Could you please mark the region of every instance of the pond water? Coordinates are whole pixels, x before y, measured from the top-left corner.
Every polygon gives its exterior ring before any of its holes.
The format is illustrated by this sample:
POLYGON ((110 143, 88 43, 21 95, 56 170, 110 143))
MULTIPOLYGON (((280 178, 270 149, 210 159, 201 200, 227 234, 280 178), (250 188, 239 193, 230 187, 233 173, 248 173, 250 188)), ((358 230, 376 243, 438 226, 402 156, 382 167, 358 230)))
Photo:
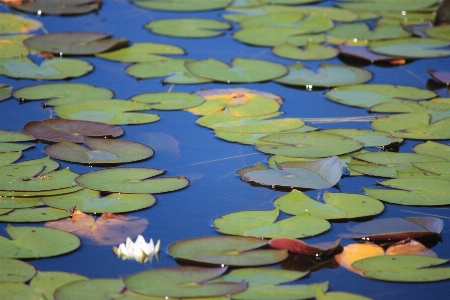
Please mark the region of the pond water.
MULTIPOLYGON (((121 125, 125 132, 123 139, 143 143, 155 149, 156 154, 148 160, 123 165, 123 167, 147 167, 167 170, 166 176, 186 176, 191 184, 185 189, 175 192, 157 195, 157 203, 151 208, 127 214, 147 218, 149 223, 142 235, 147 238, 160 239, 162 246, 158 261, 154 259, 152 263, 139 264, 131 260, 122 261, 113 254, 110 246, 99 246, 82 238, 82 246, 74 252, 57 257, 29 260, 39 271, 60 271, 73 272, 92 278, 120 278, 145 270, 178 265, 177 261, 167 254, 166 248, 170 243, 188 238, 219 235, 211 225, 214 218, 227 213, 244 210, 273 210, 272 200, 286 194, 286 191, 253 186, 241 180, 235 172, 239 169, 264 161, 269 157, 250 146, 227 142, 214 136, 214 132, 195 123, 197 116, 185 111, 156 111, 161 118, 158 122, 142 125, 121 125)), ((151 42, 177 45, 185 49, 187 58, 204 59, 212 57, 227 62, 236 57, 262 59, 289 65, 294 61, 274 56, 268 47, 255 47, 247 45, 233 39, 232 34, 238 26, 218 37, 202 39, 173 38, 154 34, 142 27, 151 20, 178 17, 201 17, 221 20, 221 10, 190 13, 174 13, 142 9, 124 0, 107 0, 98 12, 84 15, 66 17, 25 15, 43 22, 45 32, 76 31, 93 31, 111 34, 115 37, 124 37, 133 42, 151 42)), ((85 76, 71 79, 70 83, 85 83, 113 90, 117 99, 125 99, 141 93, 173 91, 191 93, 204 88, 221 88, 244 87, 277 94, 285 100, 281 109, 285 117, 316 118, 357 117, 368 115, 367 109, 345 106, 327 100, 323 94, 328 89, 315 89, 308 91, 278 84, 272 81, 260 83, 242 84, 211 83, 187 85, 163 85, 160 79, 147 79, 137 80, 125 73, 126 64, 87 56, 80 58, 95 65, 94 71, 85 76)), ((330 290, 351 292, 378 299, 444 299, 450 292, 450 281, 418 284, 392 283, 365 279, 335 264, 312 272, 308 277, 301 279, 302 284, 329 281, 330 290)), ((389 67, 369 64, 362 67, 375 75, 369 83, 392 84, 403 84, 426 89, 429 78, 426 69, 450 69, 450 60, 446 57, 415 60, 403 65, 389 67)), ((41 100, 21 103, 16 99, 12 98, 0 103, 1 112, 0 123, 3 130, 21 131, 24 124, 31 120, 42 120, 55 116, 50 107, 43 107, 41 100)), ((379 218, 419 216, 437 216, 445 222, 441 240, 432 248, 440 258, 450 258, 450 212, 449 207, 417 207, 386 204, 386 208, 379 218)), ((352 177, 344 176, 339 183, 341 192, 363 194, 362 187, 375 187, 380 178, 361 176, 352 177)), ((333 222, 330 230, 318 236, 305 239, 308 243, 336 240, 339 235, 359 222, 349 221, 345 222, 333 222)), ((307 122, 307 124, 325 129, 332 128, 352 128, 371 129, 369 122, 348 122, 320 123, 307 122)), ((17 79, 0 76, 0 82, 11 86, 15 89, 36 84, 35 80, 17 79)), ((24 151, 21 161, 44 157, 43 149, 47 144, 39 143, 32 149, 24 151)), ((60 161, 62 168, 69 167, 72 171, 82 174, 99 168, 60 161)), ((400 147, 400 152, 412 152, 412 146, 422 142, 407 140, 400 147)), ((309 190, 304 193, 317 199, 325 190, 309 190)), ((317 68, 323 61, 303 62, 309 68, 317 68)), ((442 88, 435 91, 442 97, 448 97, 448 89, 442 88)), ((0 7, 0 12, 10 12, 9 7, 3 3, 0 7)), ((326 61, 330 63, 345 64, 339 58, 326 61)), ((351 239, 342 239, 342 245, 353 243, 351 239)), ((324 1, 319 5, 333 5, 333 1, 324 1)), ((7 236, 5 223, 0 233, 7 236)), ((296 269, 295 262, 288 268, 296 269)), ((335 188, 329 188, 333 192, 340 192, 335 188)))

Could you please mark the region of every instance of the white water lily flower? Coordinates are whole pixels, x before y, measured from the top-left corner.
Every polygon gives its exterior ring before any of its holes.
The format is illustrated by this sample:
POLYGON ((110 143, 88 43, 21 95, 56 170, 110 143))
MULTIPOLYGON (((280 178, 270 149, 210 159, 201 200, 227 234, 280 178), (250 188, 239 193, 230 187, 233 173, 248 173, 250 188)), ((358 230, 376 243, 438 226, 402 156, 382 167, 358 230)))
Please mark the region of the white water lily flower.
POLYGON ((151 238, 149 243, 146 242, 142 235, 139 235, 134 243, 128 236, 126 243, 121 243, 115 251, 118 256, 124 260, 127 259, 134 259, 138 262, 143 263, 147 262, 149 260, 151 261, 154 255, 158 253, 160 249, 160 239, 155 246, 151 238))

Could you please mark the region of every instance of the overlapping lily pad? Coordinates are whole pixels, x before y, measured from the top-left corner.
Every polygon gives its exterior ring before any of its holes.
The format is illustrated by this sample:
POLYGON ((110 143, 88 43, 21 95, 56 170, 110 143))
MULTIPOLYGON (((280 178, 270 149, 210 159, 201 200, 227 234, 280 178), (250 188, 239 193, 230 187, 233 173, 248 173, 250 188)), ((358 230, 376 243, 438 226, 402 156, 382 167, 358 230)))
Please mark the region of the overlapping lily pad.
POLYGON ((178 0, 169 2, 156 0, 133 0, 132 3, 138 6, 145 8, 157 10, 168 11, 181 11, 179 12, 188 11, 201 11, 212 10, 222 8, 228 5, 232 1, 228 0, 210 0, 206 2, 202 0, 178 0))
POLYGON ((53 295, 55 300, 63 300, 88 299, 97 300, 104 299, 112 295, 117 295, 125 288, 122 279, 116 279, 96 278, 98 279, 84 280, 74 281, 66 284, 56 289, 53 295))
POLYGON ((0 165, 5 165, 10 164, 18 160, 22 155, 22 151, 14 151, 12 152, 4 152, 0 153, 0 165))
POLYGON ((25 282, 32 278, 36 273, 36 269, 31 265, 25 262, 19 260, 8 258, 0 258, 0 282, 25 282))
POLYGON ((366 23, 350 23, 348 24, 340 24, 336 26, 332 29, 328 31, 329 35, 341 38, 363 40, 365 41, 380 40, 397 39, 405 37, 409 37, 411 34, 406 31, 399 25, 381 24, 377 24, 376 28, 372 31, 366 23))
POLYGON ((28 48, 23 45, 23 40, 24 40, 32 36, 31 35, 25 34, 20 34, 22 35, 4 36, 0 37, 0 59, 16 58, 26 56, 29 54, 28 48))
POLYGON ((0 12, 0 34, 23 33, 31 32, 40 29, 43 25, 42 23, 36 20, 13 14, 9 13, 0 12))
POLYGON ((269 242, 269 246, 276 249, 288 249, 290 253, 295 253, 304 255, 308 255, 318 257, 327 256, 337 251, 340 246, 340 239, 334 242, 325 242, 314 244, 308 244, 302 241, 302 240, 283 237, 278 238, 274 238, 269 242))
POLYGON ((61 286, 62 286, 71 282, 83 280, 87 280, 89 278, 74 273, 58 272, 54 271, 44 272, 38 271, 35 277, 33 277, 28 286, 35 291, 40 294, 39 295, 47 298, 48 299, 52 299, 54 291, 61 286))
POLYGON ((4 84, 0 84, 0 101, 6 100, 10 98, 12 94, 12 87, 4 84))
POLYGON ((283 77, 275 79, 275 81, 283 84, 307 87, 332 87, 344 85, 357 84, 366 82, 372 79, 372 73, 364 69, 355 67, 330 64, 323 63, 316 71, 307 68, 300 63, 296 63, 296 64, 289 66, 289 73, 283 77))
POLYGON ((388 63, 392 65, 404 64, 406 61, 400 57, 394 57, 375 53, 369 50, 363 46, 359 46, 345 45, 339 45, 339 51, 341 55, 346 56, 351 58, 371 62, 369 63, 374 63, 378 62, 383 63, 388 63))
POLYGON ((22 2, 22 0, 20 4, 12 4, 13 8, 21 11, 41 15, 41 14, 54 15, 77 15, 84 14, 96 11, 100 9, 101 5, 101 1, 83 0, 35 0, 30 2, 26 1, 22 2))
POLYGON ((70 252, 76 249, 80 246, 80 240, 76 235, 59 230, 49 228, 35 227, 29 227, 25 226, 21 227, 14 227, 8 224, 7 231, 12 239, 10 239, 0 236, 0 243, 2 250, 0 253, 0 257, 15 258, 35 258, 56 256, 70 252), (58 243, 54 243, 55 240, 59 241, 58 243))
POLYGON ((42 203, 39 197, 8 197, 2 196, 0 202, 0 209, 4 209, 25 208, 30 207, 40 206, 42 203))
POLYGON ((370 50, 381 54, 414 59, 417 58, 423 58, 444 57, 450 55, 450 49, 447 48, 450 44, 450 41, 430 38, 422 38, 413 37, 409 38, 406 38, 382 41, 374 41, 369 44, 370 50), (404 49, 408 49, 408 51, 404 51, 404 49))
POLYGON ((273 48, 272 51, 275 55, 286 58, 290 59, 299 60, 325 60, 333 58, 338 55, 339 51, 334 48, 327 46, 321 45, 317 43, 309 42, 304 46, 304 49, 301 49, 287 42, 273 48))
POLYGON ((189 183, 188 179, 182 176, 178 177, 173 177, 151 178, 166 172, 162 170, 148 168, 112 168, 86 173, 75 178, 76 183, 86 188, 101 191, 105 191, 123 193, 161 193, 173 191, 185 188, 189 183))
POLYGON ((64 210, 56 209, 48 207, 36 208, 25 208, 15 209, 11 212, 0 216, 0 222, 21 222, 25 223, 32 222, 42 222, 56 220, 70 217, 70 213, 64 210))
POLYGON ((450 72, 442 70, 432 70, 428 69, 427 71, 430 75, 434 79, 441 83, 446 84, 448 87, 450 84, 450 72))
POLYGON ((163 19, 152 21, 144 27, 150 29, 154 33, 162 35, 174 37, 197 38, 203 38, 212 37, 224 34, 223 30, 227 30, 231 28, 229 23, 224 22, 213 19, 191 18, 176 18, 172 19, 163 19))
POLYGON ((445 144, 440 143, 431 141, 427 141, 427 142, 420 144, 414 146, 413 149, 417 154, 430 155, 434 156, 441 157, 447 160, 450 160, 450 146, 445 144))
POLYGON ((169 245, 168 250, 169 254, 174 257, 180 259, 217 265, 221 264, 235 266, 255 266, 272 264, 282 261, 287 258, 288 254, 286 250, 263 250, 258 248, 267 245, 268 241, 259 238, 232 236, 213 236, 207 237, 189 239, 176 242, 169 245))
POLYGON ((205 102, 205 99, 201 97, 194 94, 183 93, 179 92, 161 92, 159 93, 149 93, 141 94, 131 97, 130 100, 137 102, 144 103, 148 104, 151 109, 160 110, 176 110, 187 109, 198 106, 205 102))
POLYGON ((347 129, 341 128, 343 129, 331 129, 323 130, 322 132, 335 134, 345 136, 351 138, 353 138, 358 141, 363 143, 364 147, 381 147, 396 143, 400 143, 404 140, 402 138, 394 137, 388 133, 379 131, 359 129, 347 129))
POLYGON ((399 0, 395 1, 383 0, 368 1, 348 0, 341 1, 336 4, 340 7, 353 10, 360 10, 385 11, 415 11, 425 9, 430 7, 436 4, 438 2, 435 0, 424 0, 426 1, 418 0, 399 0))

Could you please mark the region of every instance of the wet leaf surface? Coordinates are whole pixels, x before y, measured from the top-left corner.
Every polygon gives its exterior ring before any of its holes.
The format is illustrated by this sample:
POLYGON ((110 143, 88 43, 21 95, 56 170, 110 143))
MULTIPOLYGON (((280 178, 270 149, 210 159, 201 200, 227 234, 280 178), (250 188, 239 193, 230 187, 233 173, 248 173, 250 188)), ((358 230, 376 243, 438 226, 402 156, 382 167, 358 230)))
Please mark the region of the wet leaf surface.
POLYGON ((223 30, 227 30, 231 28, 230 24, 213 19, 191 18, 178 18, 174 19, 164 19, 152 21, 144 27, 150 29, 153 33, 168 36, 174 37, 197 38, 203 38, 212 37, 224 34, 223 30))
POLYGON ((149 93, 141 94, 131 97, 130 100, 137 102, 144 103, 148 104, 151 109, 160 110, 176 110, 187 109, 198 106, 205 102, 205 99, 194 94, 183 93, 179 92, 169 92, 165 93, 161 92, 162 93, 149 93))
POLYGON ((20 11, 36 14, 41 13, 39 14, 58 15, 77 15, 89 13, 100 9, 101 2, 98 2, 90 0, 66 0, 62 1, 54 0, 36 0, 31 2, 24 2, 19 5, 11 5, 16 9, 20 11))
POLYGON ((450 44, 450 41, 428 38, 428 39, 412 37, 413 38, 407 38, 383 41, 374 41, 369 44, 369 48, 370 50, 380 54, 399 57, 410 58, 421 58, 444 57, 450 55, 450 50, 447 49, 450 44), (407 53, 403 50, 407 48, 407 53))
POLYGON ((339 249, 340 245, 340 239, 334 242, 324 242, 316 244, 308 244, 298 239, 289 238, 283 237, 278 238, 274 238, 269 242, 269 246, 276 249, 286 249, 290 251, 288 252, 319 257, 323 256, 327 256, 333 253, 339 249))
POLYGON ((41 208, 25 208, 15 209, 11 212, 0 216, 0 222, 20 222, 24 223, 37 222, 42 222, 56 220, 70 217, 71 214, 65 210, 56 209, 48 207, 41 208))
POLYGON ((197 11, 212 10, 222 8, 226 6, 230 3, 230 0, 211 0, 206 3, 201 0, 179 0, 167 2, 163 2, 156 0, 133 0, 132 3, 136 5, 144 8, 157 10, 168 11, 197 11))
POLYGON ((33 266, 25 262, 19 260, 8 258, 0 258, 0 282, 26 282, 36 275, 36 270, 33 266))
POLYGON ((83 280, 87 280, 89 278, 74 273, 58 272, 44 272, 38 271, 35 277, 34 276, 28 285, 41 295, 48 299, 52 299, 54 291, 61 286, 62 286, 71 282, 83 280))
POLYGON ((39 29, 43 26, 42 22, 21 16, 15 15, 10 13, 6 13, 0 12, 0 34, 23 33, 31 32, 39 29))
POLYGON ((338 50, 329 46, 320 45, 319 43, 308 42, 303 49, 301 49, 289 43, 284 43, 273 48, 272 50, 275 55, 286 58, 296 60, 325 60, 333 58, 338 55, 338 50))
POLYGON ((73 300, 83 298, 88 298, 93 300, 97 300, 104 299, 112 295, 119 294, 124 288, 124 282, 120 279, 114 279, 99 278, 95 279, 74 281, 66 284, 56 289, 53 295, 55 300, 73 300))

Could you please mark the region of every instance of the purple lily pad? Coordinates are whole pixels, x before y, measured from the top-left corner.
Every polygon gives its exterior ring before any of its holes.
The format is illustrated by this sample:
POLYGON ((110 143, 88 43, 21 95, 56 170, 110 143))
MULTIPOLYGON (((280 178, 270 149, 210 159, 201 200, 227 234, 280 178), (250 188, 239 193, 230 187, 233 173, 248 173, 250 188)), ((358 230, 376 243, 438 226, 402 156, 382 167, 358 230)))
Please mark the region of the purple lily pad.
POLYGON ((319 257, 323 256, 327 256, 337 251, 340 245, 340 239, 334 242, 325 242, 314 244, 308 244, 298 239, 288 238, 281 237, 283 238, 275 238, 270 241, 269 244, 270 247, 276 249, 286 249, 290 252, 300 254, 314 256, 319 257))
POLYGON ((430 76, 434 79, 439 82, 447 85, 448 87, 450 84, 450 73, 449 71, 437 70, 428 69, 427 71, 430 76))

